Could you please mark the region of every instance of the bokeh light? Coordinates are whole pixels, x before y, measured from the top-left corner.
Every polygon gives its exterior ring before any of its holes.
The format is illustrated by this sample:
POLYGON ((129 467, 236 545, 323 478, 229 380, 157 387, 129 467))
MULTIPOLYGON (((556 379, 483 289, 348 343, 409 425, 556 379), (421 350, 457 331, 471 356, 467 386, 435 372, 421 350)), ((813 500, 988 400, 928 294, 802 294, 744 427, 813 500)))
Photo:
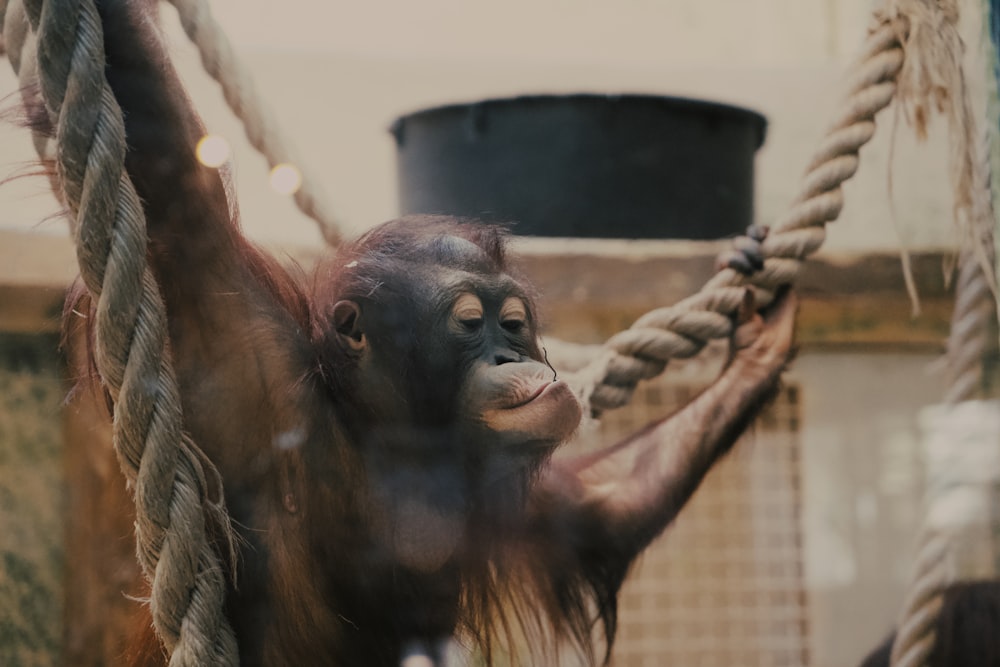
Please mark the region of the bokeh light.
POLYGON ((217 168, 226 163, 230 156, 231 152, 231 148, 229 142, 224 138, 218 135, 209 134, 201 138, 196 147, 196 155, 198 160, 206 166, 213 168, 217 168))
POLYGON ((280 194, 289 195, 293 194, 301 187, 302 181, 302 176, 300 171, 293 165, 286 163, 276 165, 271 171, 269 181, 273 190, 280 194))

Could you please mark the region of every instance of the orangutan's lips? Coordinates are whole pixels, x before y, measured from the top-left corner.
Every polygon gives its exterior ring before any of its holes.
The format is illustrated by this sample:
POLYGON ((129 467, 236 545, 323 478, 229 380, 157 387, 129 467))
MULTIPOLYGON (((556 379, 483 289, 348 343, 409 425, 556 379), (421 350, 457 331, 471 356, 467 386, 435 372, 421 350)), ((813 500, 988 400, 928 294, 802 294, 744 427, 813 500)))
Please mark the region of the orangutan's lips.
POLYGON ((539 385, 532 387, 530 395, 515 405, 487 409, 481 415, 481 421, 488 428, 496 432, 508 434, 523 441, 542 442, 553 444, 564 441, 578 426, 581 416, 581 406, 569 387, 564 381, 542 381, 539 385))
POLYGON ((534 392, 525 399, 517 404, 512 405, 507 409, 515 409, 524 406, 538 398, 541 394, 553 384, 552 382, 544 382, 537 387, 534 392))

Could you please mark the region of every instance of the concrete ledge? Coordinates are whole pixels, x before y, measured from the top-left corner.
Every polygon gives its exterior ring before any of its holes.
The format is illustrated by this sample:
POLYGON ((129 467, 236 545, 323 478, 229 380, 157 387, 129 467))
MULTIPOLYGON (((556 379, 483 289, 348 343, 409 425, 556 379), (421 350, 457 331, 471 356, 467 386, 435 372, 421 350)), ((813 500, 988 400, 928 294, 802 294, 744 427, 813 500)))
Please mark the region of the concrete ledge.
MULTIPOLYGON (((669 305, 697 291, 713 273, 715 258, 726 242, 648 241, 610 241, 520 238, 512 245, 520 266, 542 294, 542 313, 551 334, 579 342, 601 342, 651 308, 669 305)), ((942 252, 918 252, 912 256, 914 275, 921 301, 921 315, 913 317, 899 259, 896 254, 821 253, 807 263, 797 286, 802 299, 798 338, 803 345, 837 345, 893 346, 916 350, 941 349, 948 332, 952 297, 944 282, 942 252)), ((0 332, 40 333, 58 331, 64 291, 76 275, 76 257, 68 237, 0 230, 0 332)), ((310 267, 322 252, 321 247, 272 247, 272 251, 310 267)))

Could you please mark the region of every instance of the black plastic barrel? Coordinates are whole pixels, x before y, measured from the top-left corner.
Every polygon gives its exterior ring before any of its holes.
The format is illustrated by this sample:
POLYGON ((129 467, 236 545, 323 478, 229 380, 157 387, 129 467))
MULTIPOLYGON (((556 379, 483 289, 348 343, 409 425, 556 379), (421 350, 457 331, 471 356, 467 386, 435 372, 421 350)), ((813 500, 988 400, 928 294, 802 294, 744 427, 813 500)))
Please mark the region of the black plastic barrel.
POLYGON ((391 128, 397 143, 399 200, 402 213, 439 213, 511 223, 516 234, 565 237, 713 239, 740 232, 753 221, 754 158, 765 137, 766 121, 762 115, 742 108, 690 99, 640 95, 609 96, 581 94, 566 96, 529 96, 431 108, 400 117, 391 128))

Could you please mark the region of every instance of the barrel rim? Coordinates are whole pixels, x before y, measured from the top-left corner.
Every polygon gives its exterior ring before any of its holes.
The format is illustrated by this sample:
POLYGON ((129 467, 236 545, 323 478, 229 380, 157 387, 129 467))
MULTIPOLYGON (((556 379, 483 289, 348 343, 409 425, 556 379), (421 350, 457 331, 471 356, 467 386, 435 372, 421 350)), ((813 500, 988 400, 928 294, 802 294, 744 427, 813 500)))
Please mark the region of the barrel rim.
POLYGON ((581 102, 589 104, 601 104, 633 101, 663 105, 668 105, 675 110, 689 110, 721 116, 739 117, 750 120, 755 124, 758 136, 754 150, 761 148, 766 138, 767 118, 759 112, 745 107, 716 101, 684 97, 643 93, 598 93, 580 92, 565 94, 529 94, 483 99, 478 101, 449 103, 420 109, 398 116, 391 125, 390 132, 399 138, 398 129, 407 122, 446 114, 459 113, 464 111, 553 102, 581 102))

